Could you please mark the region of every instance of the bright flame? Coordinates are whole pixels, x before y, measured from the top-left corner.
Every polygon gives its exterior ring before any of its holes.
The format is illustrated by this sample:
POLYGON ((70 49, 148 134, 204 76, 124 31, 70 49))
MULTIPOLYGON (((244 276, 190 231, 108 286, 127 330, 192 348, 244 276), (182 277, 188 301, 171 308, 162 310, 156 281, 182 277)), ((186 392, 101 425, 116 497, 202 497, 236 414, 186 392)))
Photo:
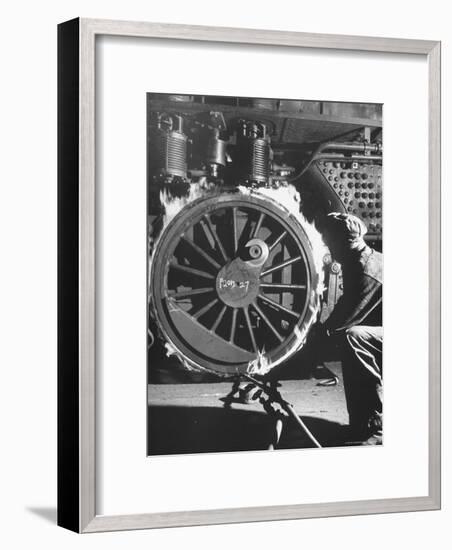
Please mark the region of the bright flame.
POLYGON ((174 345, 167 340, 165 344, 166 354, 167 357, 175 356, 183 366, 185 370, 200 373, 209 373, 208 369, 206 369, 194 363, 187 358, 179 351, 177 349, 174 345))
POLYGON ((265 355, 265 350, 262 350, 262 352, 258 351, 256 358, 248 363, 247 369, 247 373, 251 375, 266 375, 269 371, 271 366, 269 361, 265 355))
POLYGON ((207 196, 215 189, 215 184, 208 182, 205 178, 201 178, 198 182, 190 184, 188 194, 182 197, 176 196, 172 196, 170 192, 166 189, 162 189, 160 192, 160 201, 163 206, 165 211, 163 219, 163 228, 165 228, 176 215, 187 205, 199 198, 207 196))

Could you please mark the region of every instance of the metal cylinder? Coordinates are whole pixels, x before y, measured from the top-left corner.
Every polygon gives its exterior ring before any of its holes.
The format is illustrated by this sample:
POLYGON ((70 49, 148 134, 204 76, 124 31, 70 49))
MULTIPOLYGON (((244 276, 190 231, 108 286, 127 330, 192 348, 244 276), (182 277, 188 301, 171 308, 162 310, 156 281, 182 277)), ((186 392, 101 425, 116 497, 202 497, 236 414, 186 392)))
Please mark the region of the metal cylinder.
POLYGON ((227 142, 220 138, 220 131, 216 130, 211 131, 206 144, 206 155, 205 162, 211 176, 217 178, 222 175, 222 171, 226 164, 226 148, 227 142))
POLYGON ((206 163, 218 165, 225 166, 226 162, 226 146, 227 142, 219 138, 220 131, 216 130, 212 130, 210 134, 206 144, 206 163))
POLYGON ((207 174, 213 178, 221 178, 223 175, 223 170, 226 164, 226 150, 227 142, 221 136, 221 131, 216 128, 207 128, 203 125, 192 138, 193 145, 191 150, 189 170, 192 177, 201 174, 207 174))

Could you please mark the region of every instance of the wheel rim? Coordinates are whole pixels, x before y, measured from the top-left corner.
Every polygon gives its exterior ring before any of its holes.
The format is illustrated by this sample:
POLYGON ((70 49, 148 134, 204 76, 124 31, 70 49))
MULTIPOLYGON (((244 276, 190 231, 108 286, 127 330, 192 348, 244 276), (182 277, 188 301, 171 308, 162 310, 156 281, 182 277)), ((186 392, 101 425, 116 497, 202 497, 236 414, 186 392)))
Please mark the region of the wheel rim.
POLYGON ((316 290, 318 282, 310 242, 301 224, 284 208, 272 200, 254 193, 250 195, 238 194, 224 194, 196 200, 181 210, 164 230, 154 250, 151 267, 151 283, 150 292, 154 315, 164 337, 189 366, 195 366, 222 374, 248 371, 250 364, 260 356, 265 356, 268 369, 277 365, 297 350, 317 311, 318 301, 316 290))

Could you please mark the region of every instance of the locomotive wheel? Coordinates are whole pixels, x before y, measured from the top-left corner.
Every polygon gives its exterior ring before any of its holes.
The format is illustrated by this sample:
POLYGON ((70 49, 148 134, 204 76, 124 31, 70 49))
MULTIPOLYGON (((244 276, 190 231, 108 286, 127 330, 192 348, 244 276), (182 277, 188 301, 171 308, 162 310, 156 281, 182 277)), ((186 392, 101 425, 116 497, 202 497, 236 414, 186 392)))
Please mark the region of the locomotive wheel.
POLYGON ((318 300, 316 290, 318 283, 310 241, 298 220, 279 204, 257 193, 251 195, 239 194, 223 194, 195 200, 179 212, 164 230, 155 248, 151 264, 150 291, 155 317, 165 339, 171 344, 190 366, 200 367, 223 375, 247 371, 250 363, 263 355, 270 368, 280 363, 298 350, 307 331, 317 312, 318 300))

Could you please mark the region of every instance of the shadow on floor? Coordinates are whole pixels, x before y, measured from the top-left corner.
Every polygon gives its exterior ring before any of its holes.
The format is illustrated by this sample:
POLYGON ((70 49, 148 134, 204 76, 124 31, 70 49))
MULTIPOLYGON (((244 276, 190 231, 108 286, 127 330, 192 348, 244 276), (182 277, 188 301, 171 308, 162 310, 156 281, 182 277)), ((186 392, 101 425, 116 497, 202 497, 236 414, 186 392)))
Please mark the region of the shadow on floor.
POLYGON ((26 510, 31 513, 51 523, 56 524, 57 522, 57 511, 56 507, 27 507, 26 510))
MULTIPOLYGON (((148 353, 148 384, 192 384, 221 382, 225 379, 212 373, 188 371, 180 362, 176 356, 166 357, 166 351, 157 346, 152 348, 148 353)), ((330 378, 331 372, 324 366, 317 365, 317 362, 310 351, 302 349, 294 356, 287 360, 282 365, 272 369, 270 378, 280 380, 300 380, 312 378, 330 378)), ((334 356, 327 361, 335 365, 340 364, 336 356, 334 356)))
MULTIPOLYGON (((349 427, 332 421, 321 418, 308 416, 300 416, 307 427, 323 447, 340 447, 360 444, 350 440, 349 427)), ((287 449, 313 447, 307 437, 294 422, 288 422, 284 428, 283 435, 280 439, 279 449, 287 449)))
MULTIPOLYGON (((162 406, 150 405, 148 409, 148 455, 184 454, 237 451, 266 450, 272 438, 274 427, 274 420, 263 412, 233 408, 229 409, 214 407, 162 406)), ((301 417, 307 426, 323 446, 342 446, 347 444, 346 431, 342 425, 324 419, 312 417, 301 417)), ((285 424, 279 446, 284 449, 313 447, 311 441, 291 420, 285 424)))

